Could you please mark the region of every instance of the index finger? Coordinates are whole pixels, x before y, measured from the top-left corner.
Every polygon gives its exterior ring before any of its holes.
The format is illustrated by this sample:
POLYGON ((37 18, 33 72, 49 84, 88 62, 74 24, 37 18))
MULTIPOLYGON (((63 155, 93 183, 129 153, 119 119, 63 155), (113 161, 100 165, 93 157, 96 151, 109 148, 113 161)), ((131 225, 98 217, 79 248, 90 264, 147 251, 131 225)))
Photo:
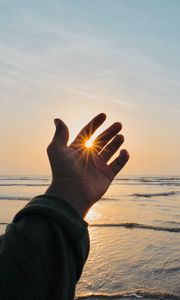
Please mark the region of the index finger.
POLYGON ((71 144, 71 146, 79 146, 84 144, 86 140, 88 140, 101 124, 105 121, 106 117, 107 116, 103 113, 100 113, 89 122, 79 133, 71 144))

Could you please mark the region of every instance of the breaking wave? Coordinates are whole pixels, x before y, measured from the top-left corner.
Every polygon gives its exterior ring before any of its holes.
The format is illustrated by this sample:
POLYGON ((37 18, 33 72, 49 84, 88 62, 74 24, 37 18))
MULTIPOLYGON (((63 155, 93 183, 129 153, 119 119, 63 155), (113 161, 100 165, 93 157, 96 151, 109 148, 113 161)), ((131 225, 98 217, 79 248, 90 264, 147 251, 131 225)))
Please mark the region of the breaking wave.
POLYGON ((145 229, 149 230, 164 231, 178 233, 180 233, 180 227, 173 228, 171 227, 167 227, 155 226, 147 225, 136 223, 121 223, 119 224, 113 223, 109 224, 91 224, 88 226, 93 227, 124 227, 130 229, 145 229))
POLYGON ((148 177, 134 176, 136 177, 120 178, 116 178, 115 181, 118 185, 148 185, 165 186, 180 186, 180 176, 176 176, 172 177, 168 176, 162 177, 148 177))
POLYGON ((25 184, 21 183, 3 183, 5 184, 0 184, 0 186, 49 186, 49 184, 35 183, 29 183, 25 184))
POLYGON ((131 196, 136 197, 144 197, 148 198, 161 196, 164 197, 172 196, 180 194, 178 193, 180 192, 171 191, 170 192, 154 193, 141 193, 143 194, 139 193, 136 193, 131 195, 131 196))
POLYGON ((20 176, 13 176, 15 177, 11 176, 13 177, 9 176, 0 176, 0 181, 22 181, 20 180, 25 181, 35 180, 42 181, 48 181, 51 179, 47 177, 48 178, 44 177, 32 177, 24 176, 26 177, 20 176))
POLYGON ((22 196, 8 196, 0 195, 0 200, 18 200, 23 201, 21 200, 25 201, 28 201, 32 199, 32 197, 22 196))
POLYGON ((89 294, 81 296, 78 296, 74 299, 81 300, 87 300, 106 299, 146 299, 150 300, 151 299, 158 299, 171 300, 180 299, 179 297, 174 294, 163 293, 145 292, 141 292, 138 291, 134 292, 127 293, 109 294, 99 294, 93 293, 95 294, 89 294))

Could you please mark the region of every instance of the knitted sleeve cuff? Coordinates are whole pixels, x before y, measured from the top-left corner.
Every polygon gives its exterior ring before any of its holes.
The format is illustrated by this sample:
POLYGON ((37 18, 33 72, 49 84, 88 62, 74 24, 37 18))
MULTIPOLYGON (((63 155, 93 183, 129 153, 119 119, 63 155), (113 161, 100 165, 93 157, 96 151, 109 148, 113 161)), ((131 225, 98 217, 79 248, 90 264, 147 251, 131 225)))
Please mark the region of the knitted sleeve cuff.
POLYGON ((39 215, 52 220, 56 222, 61 228, 63 232, 69 241, 72 245, 75 251, 79 266, 79 269, 82 269, 85 262, 88 256, 89 250, 89 242, 88 225, 73 207, 68 203, 62 199, 58 197, 51 195, 41 195, 34 198, 21 210, 16 214, 13 220, 13 224, 17 222, 22 218, 28 215, 39 215))

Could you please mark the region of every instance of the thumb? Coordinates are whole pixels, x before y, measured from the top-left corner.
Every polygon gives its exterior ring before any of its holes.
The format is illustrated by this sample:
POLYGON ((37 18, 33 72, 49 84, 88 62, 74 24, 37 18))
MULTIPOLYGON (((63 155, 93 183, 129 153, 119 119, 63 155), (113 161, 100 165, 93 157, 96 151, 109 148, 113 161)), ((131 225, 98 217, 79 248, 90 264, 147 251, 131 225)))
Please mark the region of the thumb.
POLYGON ((63 145, 67 145, 67 144, 69 137, 69 132, 68 128, 64 122, 60 119, 56 119, 58 118, 54 119, 54 121, 56 128, 55 133, 53 138, 53 142, 58 143, 63 145))

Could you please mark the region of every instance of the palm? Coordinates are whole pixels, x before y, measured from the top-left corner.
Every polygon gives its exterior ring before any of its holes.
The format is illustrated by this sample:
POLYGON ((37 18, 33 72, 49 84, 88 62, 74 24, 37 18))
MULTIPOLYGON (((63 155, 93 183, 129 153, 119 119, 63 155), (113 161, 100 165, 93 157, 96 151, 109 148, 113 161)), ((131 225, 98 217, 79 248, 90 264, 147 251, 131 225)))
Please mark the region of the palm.
POLYGON ((57 151, 58 157, 54 166, 54 176, 57 176, 63 180, 71 181, 71 184, 75 184, 79 186, 83 193, 87 195, 88 201, 91 201, 93 198, 93 202, 97 201, 105 192, 109 186, 112 180, 113 176, 111 169, 98 154, 90 150, 85 149, 80 152, 72 147, 70 146, 65 149, 57 151))
POLYGON ((126 151, 121 152, 120 156, 115 159, 109 166, 107 163, 123 142, 123 135, 117 135, 121 128, 121 123, 115 123, 96 138, 94 142, 94 147, 89 149, 85 147, 85 143, 99 126, 105 121, 105 114, 101 114, 96 117, 84 127, 71 144, 67 147, 68 135, 69 137, 68 129, 62 121, 58 120, 56 121, 57 125, 56 132, 52 142, 48 148, 48 152, 54 179, 69 184, 69 187, 74 186, 85 196, 87 201, 92 204, 102 197, 103 194, 105 193, 114 177, 126 163, 128 159, 128 155, 126 151), (112 141, 108 144, 111 139, 112 141))

